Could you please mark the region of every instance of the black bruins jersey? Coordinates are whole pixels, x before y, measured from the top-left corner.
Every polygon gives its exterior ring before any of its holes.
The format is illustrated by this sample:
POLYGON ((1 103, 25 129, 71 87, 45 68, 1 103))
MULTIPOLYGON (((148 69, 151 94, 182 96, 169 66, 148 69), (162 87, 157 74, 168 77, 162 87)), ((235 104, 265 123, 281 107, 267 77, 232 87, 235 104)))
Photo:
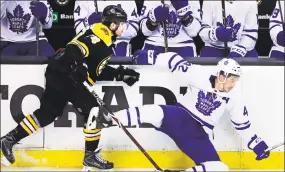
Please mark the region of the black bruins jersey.
POLYGON ((80 49, 82 57, 84 58, 84 60, 88 67, 88 71, 89 75, 88 77, 88 81, 93 85, 94 83, 102 72, 111 57, 113 53, 113 43, 115 40, 111 30, 106 26, 101 23, 97 23, 93 25, 87 30, 83 30, 76 35, 67 45, 67 48, 74 45, 80 49))

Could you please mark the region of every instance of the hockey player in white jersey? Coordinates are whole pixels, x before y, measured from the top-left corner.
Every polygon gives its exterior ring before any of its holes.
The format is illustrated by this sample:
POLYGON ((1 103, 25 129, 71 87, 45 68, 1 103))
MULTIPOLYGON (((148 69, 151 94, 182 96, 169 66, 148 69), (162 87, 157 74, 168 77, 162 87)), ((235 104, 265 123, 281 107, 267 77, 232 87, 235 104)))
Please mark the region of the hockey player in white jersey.
POLYGON ((37 47, 36 32, 39 31, 39 56, 50 56, 54 54, 54 51, 52 47, 48 42, 42 30, 43 29, 48 29, 52 27, 52 10, 49 4, 45 1, 20 1, 6 0, 1 2, 1 44, 0 51, 2 56, 33 55, 37 55, 37 47), (37 31, 37 27, 36 18, 37 18, 39 22, 39 26, 37 31))
POLYGON ((178 53, 181 57, 195 57, 197 53, 196 52, 196 47, 193 40, 193 37, 197 36, 199 31, 201 27, 200 21, 201 17, 200 5, 199 1, 177 0, 165 0, 165 6, 162 5, 161 1, 156 0, 154 1, 144 1, 144 5, 141 11, 141 20, 140 27, 144 35, 147 36, 143 48, 145 50, 155 50, 160 53, 165 52, 165 45, 163 29, 161 22, 164 21, 166 22, 166 29, 168 45, 168 52, 174 52, 178 53))
MULTIPOLYGON (((185 95, 177 98, 178 103, 174 105, 145 105, 138 107, 134 107, 114 113, 117 118, 121 121, 123 125, 130 126, 138 126, 144 123, 152 124, 156 130, 160 131, 168 135, 184 153, 188 156, 195 162, 196 166, 188 169, 185 171, 227 171, 228 167, 220 159, 206 132, 208 130, 212 130, 224 113, 228 112, 232 123, 239 135, 243 136, 243 140, 247 141, 248 148, 252 150, 257 155, 255 160, 261 160, 270 156, 270 152, 264 152, 268 147, 266 143, 253 131, 246 107, 242 99, 242 93, 238 84, 242 73, 240 65, 233 59, 224 58, 218 62, 215 72, 211 73, 206 71, 201 65, 194 65, 185 60, 176 53, 165 53, 159 54, 151 50, 147 51, 141 50, 134 54, 135 63, 140 65, 145 64, 149 64, 153 65, 159 69, 168 71, 177 76, 177 79, 188 82, 188 89, 185 95)), ((106 121, 105 115, 100 114, 97 119, 98 124, 116 125, 116 122, 106 121)))
POLYGON ((207 0, 203 2, 202 12, 203 10, 202 21, 202 28, 199 34, 202 39, 205 43, 205 47, 202 48, 200 55, 202 57, 258 57, 258 54, 255 48, 256 42, 258 38, 258 5, 256 1, 243 1, 225 0, 225 9, 226 27, 223 23, 222 6, 221 0, 217 1, 211 1, 207 0), (228 48, 225 51, 225 43, 227 43, 228 48))
POLYGON ((139 29, 139 19, 137 13, 137 8, 136 4, 134 0, 124 1, 104 0, 97 0, 98 9, 98 13, 96 13, 96 2, 91 0, 87 1, 81 0, 76 0, 75 2, 74 13, 75 28, 76 32, 77 33, 84 28, 87 28, 88 26, 98 22, 101 22, 101 13, 106 6, 111 5, 117 5, 124 9, 128 16, 128 21, 125 25, 125 30, 121 36, 116 38, 115 46, 114 50, 115 52, 114 56, 130 56, 131 52, 131 46, 129 43, 131 39, 137 36, 137 33, 139 29))
POLYGON ((285 23, 281 23, 283 22, 281 18, 281 15, 283 15, 283 19, 284 21, 284 1, 280 1, 282 10, 281 11, 278 2, 280 0, 277 0, 275 9, 273 11, 271 16, 269 25, 270 27, 270 35, 274 45, 273 46, 270 52, 270 57, 279 58, 285 59, 284 58, 285 56, 284 51, 285 47, 285 43, 284 38, 285 40, 284 31, 284 27, 281 25, 285 25, 285 23))

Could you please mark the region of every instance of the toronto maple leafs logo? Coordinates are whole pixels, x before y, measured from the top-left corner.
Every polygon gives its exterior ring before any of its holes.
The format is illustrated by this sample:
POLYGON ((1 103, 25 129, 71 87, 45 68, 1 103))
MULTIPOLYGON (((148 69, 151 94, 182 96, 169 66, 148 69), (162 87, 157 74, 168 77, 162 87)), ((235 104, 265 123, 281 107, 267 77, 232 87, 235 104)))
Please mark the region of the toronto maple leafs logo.
POLYGON ((198 94, 197 102, 195 106, 198 111, 206 116, 211 116, 211 113, 215 110, 220 107, 221 103, 221 102, 217 100, 216 101, 217 97, 215 93, 207 92, 207 94, 205 94, 201 89, 198 94))
POLYGON ((230 15, 228 15, 226 19, 226 26, 224 26, 221 22, 217 22, 217 26, 222 27, 228 27, 226 28, 230 27, 232 31, 232 33, 233 33, 231 38, 230 41, 232 42, 236 40, 237 40, 237 34, 241 26, 241 25, 242 24, 238 23, 235 24, 233 17, 230 15))
POLYGON ((14 10, 13 9, 13 14, 9 13, 11 12, 6 11, 8 20, 9 20, 10 25, 9 29, 12 31, 17 33, 17 34, 26 32, 27 30, 27 25, 30 20, 31 16, 30 14, 25 14, 24 16, 24 11, 22 7, 19 5, 18 4, 14 10))
MULTIPOLYGON (((179 33, 181 26, 181 21, 179 20, 178 19, 175 12, 173 11, 172 10, 169 14, 168 21, 167 19, 166 26, 166 30, 168 38, 172 38, 176 37, 179 33)), ((163 31, 162 30, 162 35, 164 35, 163 31)))

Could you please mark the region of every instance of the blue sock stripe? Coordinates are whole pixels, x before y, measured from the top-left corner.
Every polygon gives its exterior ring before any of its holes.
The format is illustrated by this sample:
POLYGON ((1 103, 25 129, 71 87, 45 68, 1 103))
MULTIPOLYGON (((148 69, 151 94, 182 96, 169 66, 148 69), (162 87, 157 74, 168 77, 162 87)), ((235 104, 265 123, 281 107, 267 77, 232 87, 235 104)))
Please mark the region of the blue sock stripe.
POLYGON ((131 119, 129 109, 126 109, 127 113, 128 121, 128 126, 131 126, 131 119))
POLYGON ((135 107, 137 114, 137 119, 139 126, 141 123, 140 116, 140 112, 138 107, 135 107))
POLYGON ((194 167, 192 167, 194 172, 197 172, 196 168, 194 167))

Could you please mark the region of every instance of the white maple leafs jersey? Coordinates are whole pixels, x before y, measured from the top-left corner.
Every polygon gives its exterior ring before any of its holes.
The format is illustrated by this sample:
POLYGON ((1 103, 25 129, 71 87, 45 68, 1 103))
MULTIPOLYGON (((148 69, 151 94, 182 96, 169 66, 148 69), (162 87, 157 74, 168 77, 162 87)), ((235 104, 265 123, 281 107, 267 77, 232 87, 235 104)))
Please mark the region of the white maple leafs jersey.
MULTIPOLYGON (((284 47, 281 46, 277 44, 277 36, 279 32, 283 31, 281 16, 281 11, 284 19, 284 1, 280 1, 282 10, 280 10, 279 5, 277 0, 275 8, 272 13, 270 20, 269 26, 270 30, 270 35, 272 40, 274 44, 274 47, 273 45, 272 50, 276 50, 282 52, 284 52, 284 47)), ((284 24, 285 26, 285 23, 283 23, 284 24)))
MULTIPOLYGON (((16 1, 8 0, 10 1, 5 0, 7 1, 1 1, 1 37, 1 41, 18 42, 27 42, 36 41, 36 19, 32 14, 30 8, 30 1, 16 1)), ((42 2, 47 6, 48 10, 48 12, 47 16, 45 20, 46 24, 41 24, 43 23, 39 22, 39 40, 46 39, 42 29, 47 29, 51 28, 52 24, 52 10, 50 6, 47 2, 48 1, 40 1, 42 2)))
MULTIPOLYGON (((114 43, 116 44, 122 41, 130 43, 129 42, 130 40, 136 36, 139 29, 139 19, 137 13, 137 8, 136 4, 134 0, 125 1, 105 0, 97 0, 98 10, 98 12, 103 12, 104 8, 109 5, 117 5, 122 7, 127 14, 128 18, 128 21, 125 27, 125 31, 123 33, 120 37, 117 37, 117 41, 114 43)), ((74 26, 77 34, 78 33, 84 28, 86 28, 89 26, 88 23, 88 18, 92 13, 96 11, 95 8, 95 2, 91 0, 87 1, 81 0, 77 0, 75 1, 74 12, 74 18, 75 24, 74 26)))
MULTIPOLYGON (((166 0, 165 4, 169 6, 169 18, 166 22, 167 33, 168 39, 168 46, 171 47, 195 46, 194 42, 192 38, 196 36, 201 28, 200 20, 201 18, 201 12, 200 5, 199 1, 195 1, 189 0, 189 4, 191 7, 191 11, 194 19, 191 25, 185 28, 181 23, 180 19, 177 17, 176 12, 170 1, 166 0)), ((147 27, 146 24, 148 14, 151 9, 157 7, 158 5, 162 5, 161 1, 153 0, 145 0, 141 12, 141 22, 140 27, 143 33, 147 38, 145 42, 152 45, 164 47, 164 39, 163 28, 160 24, 154 31, 150 31, 147 27)))
MULTIPOLYGON (((228 42, 228 47, 231 47, 235 45, 240 45, 246 48, 247 52, 253 50, 256 44, 258 37, 258 5, 256 1, 236 1, 228 2, 230 1, 225 1, 226 22, 228 27, 232 28, 233 32, 233 39, 228 42)), ((202 39, 205 43, 205 46, 209 46, 219 48, 224 48, 224 42, 216 41, 211 40, 209 36, 209 32, 212 27, 224 26, 223 21, 222 11, 222 6, 221 1, 217 1, 205 0, 203 3, 202 11, 203 15, 202 16, 202 28, 199 34, 202 39)))
POLYGON ((199 122, 204 126, 208 127, 209 129, 213 129, 214 127, 225 112, 229 114, 233 125, 238 132, 249 141, 254 134, 250 128, 251 124, 246 106, 244 104, 241 88, 241 85, 234 87, 229 93, 223 92, 215 91, 214 86, 214 81, 216 77, 212 72, 199 65, 194 65, 184 59, 176 53, 168 52, 170 53, 161 53, 155 59, 149 52, 148 63, 167 70, 174 74, 179 79, 188 83, 187 93, 183 96, 177 98, 178 102, 188 109, 187 110, 192 117, 199 122))

